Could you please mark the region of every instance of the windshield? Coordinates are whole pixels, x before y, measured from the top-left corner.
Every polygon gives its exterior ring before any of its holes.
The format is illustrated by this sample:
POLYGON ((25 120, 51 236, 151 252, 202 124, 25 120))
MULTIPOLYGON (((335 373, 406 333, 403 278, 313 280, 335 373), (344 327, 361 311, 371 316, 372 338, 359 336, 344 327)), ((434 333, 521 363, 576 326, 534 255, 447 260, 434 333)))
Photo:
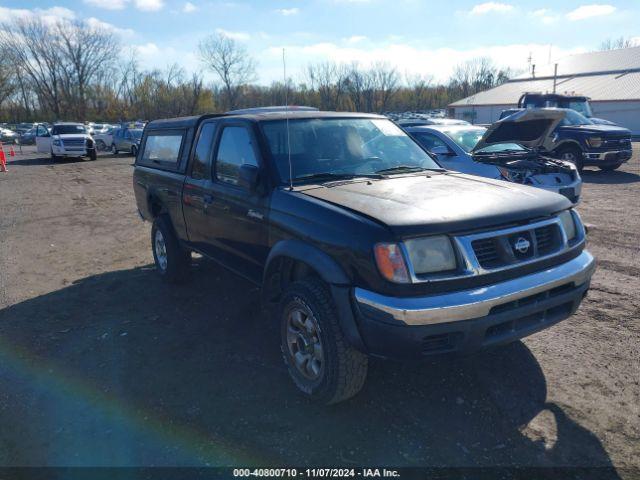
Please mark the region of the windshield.
POLYGON ((456 129, 446 130, 442 129, 441 131, 454 141, 460 147, 467 152, 470 152, 476 145, 487 130, 484 128, 473 128, 469 129, 456 129))
POLYGON ((567 107, 567 108, 571 109, 587 117, 591 117, 592 114, 589 103, 586 101, 569 101, 567 107))
MULTIPOLYGON (((317 118, 289 120, 289 138, 293 181, 302 181, 308 177, 321 174, 354 176, 427 169, 440 169, 439 165, 403 131, 390 121, 385 119, 349 119, 317 118)), ((288 146, 286 120, 263 122, 262 128, 281 179, 285 183, 289 183, 288 146)))
POLYGON ((582 125, 589 125, 594 123, 583 115, 579 113, 574 110, 565 110, 566 115, 564 119, 560 123, 561 126, 582 125))
POLYGON ((514 143, 501 143, 487 146, 478 150, 477 153, 490 153, 511 152, 516 152, 527 151, 524 147, 514 143))
POLYGON ((52 132, 53 135, 68 134, 82 134, 86 133, 86 128, 82 125, 54 125, 52 132))

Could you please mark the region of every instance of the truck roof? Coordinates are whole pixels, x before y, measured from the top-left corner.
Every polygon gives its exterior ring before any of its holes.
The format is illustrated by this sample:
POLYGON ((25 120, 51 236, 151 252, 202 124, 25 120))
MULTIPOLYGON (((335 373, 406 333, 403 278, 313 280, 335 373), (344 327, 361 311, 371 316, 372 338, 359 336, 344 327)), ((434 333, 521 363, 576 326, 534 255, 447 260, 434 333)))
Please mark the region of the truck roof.
POLYGON ((194 127, 205 119, 221 117, 229 117, 240 118, 258 122, 263 121, 291 119, 320 118, 364 118, 387 119, 383 116, 374 114, 347 112, 311 111, 305 110, 294 110, 289 112, 281 111, 268 111, 253 113, 204 114, 204 115, 155 120, 148 123, 147 129, 158 129, 187 128, 194 127))

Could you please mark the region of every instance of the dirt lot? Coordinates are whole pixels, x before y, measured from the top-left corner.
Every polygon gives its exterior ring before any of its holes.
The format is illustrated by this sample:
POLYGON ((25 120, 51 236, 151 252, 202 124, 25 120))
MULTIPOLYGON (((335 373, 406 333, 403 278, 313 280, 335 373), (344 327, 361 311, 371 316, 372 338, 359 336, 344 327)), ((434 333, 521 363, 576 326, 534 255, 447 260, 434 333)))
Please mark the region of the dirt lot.
POLYGON ((30 153, 9 161, 9 174, 0 174, 0 465, 308 465, 481 466, 504 465, 541 466, 616 466, 613 478, 637 475, 626 468, 640 466, 640 264, 640 155, 618 172, 586 171, 581 214, 590 227, 590 249, 600 261, 590 294, 574 317, 519 343, 473 358, 406 365, 373 361, 364 391, 349 402, 328 408, 308 403, 298 395, 280 360, 277 329, 258 310, 258 291, 246 282, 202 259, 194 268, 193 282, 179 288, 164 286, 154 275, 149 243, 149 226, 138 219, 131 187, 132 157, 101 156, 96 162, 68 161, 55 165, 30 153))

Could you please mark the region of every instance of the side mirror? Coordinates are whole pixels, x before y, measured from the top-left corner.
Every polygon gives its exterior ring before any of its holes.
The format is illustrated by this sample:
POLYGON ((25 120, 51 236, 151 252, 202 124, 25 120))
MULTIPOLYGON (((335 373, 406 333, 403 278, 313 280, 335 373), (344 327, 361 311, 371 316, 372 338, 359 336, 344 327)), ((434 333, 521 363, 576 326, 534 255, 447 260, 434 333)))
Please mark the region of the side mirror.
POLYGON ((240 166, 239 175, 239 185, 244 188, 251 192, 254 192, 258 184, 259 174, 259 170, 257 166, 248 164, 244 164, 240 166))
POLYGON ((430 153, 439 157, 442 156, 452 156, 454 155, 452 151, 444 145, 434 146, 431 150, 429 150, 430 153))

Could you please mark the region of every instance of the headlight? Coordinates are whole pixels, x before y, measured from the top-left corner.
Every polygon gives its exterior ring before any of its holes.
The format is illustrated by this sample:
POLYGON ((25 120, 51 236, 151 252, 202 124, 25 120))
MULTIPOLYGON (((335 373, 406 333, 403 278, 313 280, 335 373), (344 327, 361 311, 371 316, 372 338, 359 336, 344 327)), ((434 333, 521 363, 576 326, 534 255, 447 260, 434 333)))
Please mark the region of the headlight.
POLYGON ((560 219, 568 241, 572 240, 576 237, 577 231, 575 222, 574 215, 572 215, 571 210, 565 210, 558 215, 559 220, 560 219))
POLYGON ((383 277, 388 280, 397 283, 409 283, 410 279, 402 253, 400 246, 394 243, 382 243, 375 245, 374 250, 375 257, 378 268, 383 277))
POLYGON ((602 138, 598 137, 590 137, 586 140, 590 147, 597 148, 601 146, 602 144, 602 138))
POLYGON ((417 274, 422 274, 454 270, 456 267, 456 259, 453 247, 450 240, 447 236, 434 236, 432 237, 418 238, 405 241, 405 245, 413 270, 417 274))
POLYGON ((52 142, 54 146, 61 146, 62 144, 61 140, 57 139, 54 139, 56 140, 52 140, 54 141, 52 142))

